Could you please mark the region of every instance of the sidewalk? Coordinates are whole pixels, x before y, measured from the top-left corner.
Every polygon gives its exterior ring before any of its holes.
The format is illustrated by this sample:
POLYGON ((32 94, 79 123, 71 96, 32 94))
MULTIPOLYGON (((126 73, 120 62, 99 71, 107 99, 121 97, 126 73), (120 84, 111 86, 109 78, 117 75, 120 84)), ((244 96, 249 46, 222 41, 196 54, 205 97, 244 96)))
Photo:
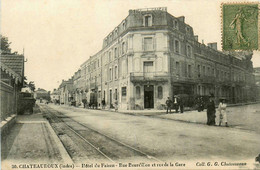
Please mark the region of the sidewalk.
POLYGON ((44 118, 40 112, 29 115, 19 115, 17 116, 15 125, 11 129, 10 133, 3 138, 1 143, 2 147, 2 165, 7 169, 11 169, 11 164, 24 162, 29 163, 49 163, 47 164, 56 163, 73 163, 63 146, 58 137, 55 133, 47 120, 44 118))

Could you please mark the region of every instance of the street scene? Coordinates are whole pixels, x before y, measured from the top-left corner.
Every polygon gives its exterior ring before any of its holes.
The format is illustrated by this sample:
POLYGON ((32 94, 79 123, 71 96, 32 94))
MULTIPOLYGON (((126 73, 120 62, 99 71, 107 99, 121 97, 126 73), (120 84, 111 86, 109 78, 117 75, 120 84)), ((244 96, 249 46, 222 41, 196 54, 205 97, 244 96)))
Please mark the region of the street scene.
POLYGON ((40 2, 25 0, 21 2, 3 0, 3 31, 1 35, 1 157, 1 168, 5 170, 14 169, 260 169, 260 54, 257 41, 258 29, 259 4, 255 2, 245 3, 222 3, 216 0, 206 3, 202 0, 195 2, 148 2, 143 0, 138 3, 123 2, 116 0, 95 2, 78 0, 74 1, 68 0, 61 1, 51 0, 40 2), (20 20, 23 14, 28 20, 20 20), (28 29, 19 29, 26 25, 28 29), (202 6, 202 2, 206 4, 207 8, 202 6), (128 7, 116 8, 123 5, 128 7), (222 31, 226 34, 222 38, 222 31), (18 22, 18 27, 13 26, 18 22))

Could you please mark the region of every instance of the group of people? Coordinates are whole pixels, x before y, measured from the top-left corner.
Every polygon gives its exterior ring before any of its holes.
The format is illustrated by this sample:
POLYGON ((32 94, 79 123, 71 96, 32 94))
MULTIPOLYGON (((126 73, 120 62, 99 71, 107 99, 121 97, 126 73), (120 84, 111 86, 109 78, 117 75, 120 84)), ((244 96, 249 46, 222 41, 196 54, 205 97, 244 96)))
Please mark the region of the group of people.
POLYGON ((214 99, 214 95, 212 94, 211 93, 208 104, 207 105, 207 125, 216 125, 216 118, 218 118, 218 124, 220 127, 222 123, 225 123, 225 126, 228 127, 227 117, 226 110, 227 107, 226 100, 225 98, 220 99, 220 102, 217 109, 218 111, 217 117, 216 115, 216 111, 214 99))
MULTIPOLYGON (((88 103, 87 98, 83 99, 82 98, 82 102, 84 106, 84 108, 94 108, 92 109, 96 108, 96 110, 98 105, 97 102, 88 103)), ((101 108, 104 109, 105 109, 106 105, 105 98, 103 98, 101 102, 101 108)), ((118 111, 118 102, 116 99, 113 105, 113 106, 115 109, 115 111, 118 111)), ((99 105, 100 107, 100 104, 99 105)))
MULTIPOLYGON (((209 97, 209 101, 204 103, 202 98, 201 97, 199 103, 198 108, 198 112, 203 111, 204 107, 206 107, 207 111, 207 125, 216 125, 216 119, 218 124, 220 127, 223 123, 227 128, 228 126, 226 110, 227 107, 226 100, 225 98, 221 98, 217 109, 218 111, 216 116, 216 111, 214 99, 214 95, 212 93, 209 97)), ((167 114, 171 113, 171 109, 174 108, 177 114, 180 107, 180 112, 183 113, 184 111, 184 103, 182 98, 178 96, 174 96, 173 102, 169 96, 166 101, 166 114, 167 114)))
POLYGON ((174 108, 176 113, 178 113, 178 112, 180 108, 180 112, 183 113, 184 111, 184 106, 183 99, 178 96, 174 96, 173 101, 170 99, 170 97, 167 98, 166 103, 166 110, 167 108, 166 114, 171 113, 171 109, 174 108))

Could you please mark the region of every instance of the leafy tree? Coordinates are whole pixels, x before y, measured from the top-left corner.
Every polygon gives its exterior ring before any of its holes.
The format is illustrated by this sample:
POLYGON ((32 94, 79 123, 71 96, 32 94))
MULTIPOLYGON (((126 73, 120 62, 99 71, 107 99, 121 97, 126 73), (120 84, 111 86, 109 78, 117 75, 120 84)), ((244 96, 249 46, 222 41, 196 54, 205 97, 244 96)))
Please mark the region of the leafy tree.
POLYGON ((13 52, 12 54, 10 46, 11 42, 9 42, 7 37, 0 35, 1 37, 1 54, 11 54, 9 55, 13 54, 17 54, 17 52, 13 52))
POLYGON ((29 88, 34 92, 36 87, 35 86, 34 82, 32 81, 30 81, 28 85, 29 88))
POLYGON ((24 87, 28 87, 34 92, 36 88, 34 82, 35 81, 30 81, 28 84, 27 79, 27 78, 28 77, 24 76, 24 87))

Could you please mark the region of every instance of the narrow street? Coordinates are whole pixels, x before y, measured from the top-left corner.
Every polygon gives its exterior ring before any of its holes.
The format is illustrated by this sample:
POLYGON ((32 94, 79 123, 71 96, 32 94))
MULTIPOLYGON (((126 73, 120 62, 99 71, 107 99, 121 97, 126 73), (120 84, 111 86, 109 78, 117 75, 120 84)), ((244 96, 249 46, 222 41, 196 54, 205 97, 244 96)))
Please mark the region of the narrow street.
MULTIPOLYGON (((230 117, 230 127, 207 126, 206 124, 172 120, 169 117, 177 115, 178 114, 167 115, 162 120, 162 114, 158 117, 136 116, 113 112, 87 109, 55 105, 48 105, 40 106, 51 110, 56 110, 55 114, 60 114, 67 119, 74 120, 73 124, 77 122, 98 132, 140 151, 158 160, 164 161, 181 160, 234 160, 254 160, 259 153, 260 147, 260 135, 259 130, 256 126, 259 120, 260 109, 259 105, 250 105, 250 113, 247 106, 242 106, 229 108, 230 115, 237 114, 234 118, 230 117), (247 119, 243 119, 244 113, 247 113, 247 119), (248 112, 243 112, 246 108, 248 112), (235 122, 235 126, 231 124, 235 122)), ((133 158, 133 154, 121 154, 122 148, 114 149, 114 155, 122 155, 121 160, 133 158)), ((95 144, 102 144, 93 136, 94 138, 88 137, 95 144)), ((105 148, 108 144, 103 140, 103 145, 105 148)), ((187 112, 182 115, 185 116, 192 113, 187 112)), ((89 133, 85 131, 85 136, 89 136, 89 133)), ((141 157, 135 157, 137 161, 141 157)), ((78 128, 75 126, 71 125, 72 128, 78 128)), ((74 143, 74 147, 79 145, 74 143)), ((74 140, 72 138, 71 142, 75 142, 74 140)))

